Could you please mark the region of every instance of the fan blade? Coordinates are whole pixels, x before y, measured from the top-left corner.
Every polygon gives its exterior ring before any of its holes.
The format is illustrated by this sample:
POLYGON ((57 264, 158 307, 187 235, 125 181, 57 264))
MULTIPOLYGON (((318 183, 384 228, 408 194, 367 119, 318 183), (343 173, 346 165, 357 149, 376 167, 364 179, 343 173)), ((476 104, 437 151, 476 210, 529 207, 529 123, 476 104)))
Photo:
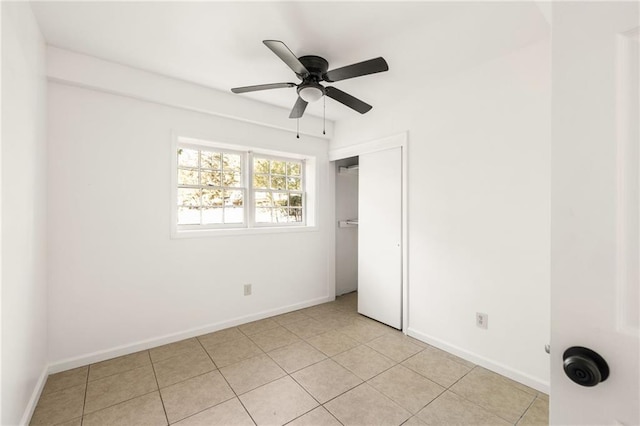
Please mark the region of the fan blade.
POLYGON ((373 59, 329 71, 323 75, 323 80, 330 82, 334 82, 370 74, 387 71, 389 68, 387 62, 381 57, 373 59))
POLYGON ((342 91, 334 87, 325 87, 325 95, 349 107, 362 114, 367 112, 372 109, 372 106, 342 91))
POLYGON ((303 115, 308 103, 301 98, 299 96, 290 114, 289 118, 299 118, 303 115))
POLYGON ((266 84, 233 88, 230 90, 234 93, 244 93, 265 90, 283 88, 294 87, 297 85, 294 83, 289 83, 280 83, 266 84))
POLYGON ((283 61, 298 75, 303 77, 307 76, 309 72, 306 68, 291 51, 282 41, 274 40, 264 40, 263 43, 270 49, 283 61))

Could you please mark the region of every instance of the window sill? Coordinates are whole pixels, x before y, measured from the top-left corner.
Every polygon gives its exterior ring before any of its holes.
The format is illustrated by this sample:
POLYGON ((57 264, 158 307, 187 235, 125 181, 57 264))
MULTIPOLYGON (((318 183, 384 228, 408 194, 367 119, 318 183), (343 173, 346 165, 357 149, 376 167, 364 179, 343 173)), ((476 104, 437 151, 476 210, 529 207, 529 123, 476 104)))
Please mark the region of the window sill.
POLYGON ((191 230, 172 230, 171 238, 174 239, 197 238, 220 237, 229 236, 237 236, 258 235, 265 234, 284 233, 315 232, 319 230, 318 226, 282 226, 278 227, 267 227, 237 228, 201 229, 191 230))

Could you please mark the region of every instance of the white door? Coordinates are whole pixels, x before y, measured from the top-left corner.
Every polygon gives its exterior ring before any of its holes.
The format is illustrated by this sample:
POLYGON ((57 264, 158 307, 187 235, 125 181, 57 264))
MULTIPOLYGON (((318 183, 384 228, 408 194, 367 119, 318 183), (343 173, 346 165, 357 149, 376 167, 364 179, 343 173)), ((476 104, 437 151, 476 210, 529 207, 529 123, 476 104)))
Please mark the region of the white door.
POLYGON ((402 148, 398 147, 370 153, 359 155, 359 173, 358 204, 359 208, 358 251, 358 312, 362 314, 398 329, 402 329, 402 148))
POLYGON ((639 126, 638 45, 639 7, 638 2, 553 2, 552 89, 551 268, 551 379, 550 423, 558 425, 577 424, 613 424, 640 425, 640 394, 639 225, 639 126), (563 370, 563 353, 572 346, 587 347, 602 356, 610 369, 609 378, 592 388, 581 386, 568 379, 563 370))

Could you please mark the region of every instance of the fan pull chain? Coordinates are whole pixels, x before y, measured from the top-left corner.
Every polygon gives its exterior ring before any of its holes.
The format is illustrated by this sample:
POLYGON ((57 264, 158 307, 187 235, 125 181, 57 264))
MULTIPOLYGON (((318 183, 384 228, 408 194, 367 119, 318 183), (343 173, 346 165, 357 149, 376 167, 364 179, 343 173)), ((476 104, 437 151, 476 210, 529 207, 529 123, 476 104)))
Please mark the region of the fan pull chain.
POLYGON ((299 133, 299 118, 297 118, 297 133, 296 138, 298 139, 300 138, 299 133))
POLYGON ((325 130, 326 126, 325 127, 326 117, 326 96, 323 96, 323 134, 324 135, 326 134, 325 130))

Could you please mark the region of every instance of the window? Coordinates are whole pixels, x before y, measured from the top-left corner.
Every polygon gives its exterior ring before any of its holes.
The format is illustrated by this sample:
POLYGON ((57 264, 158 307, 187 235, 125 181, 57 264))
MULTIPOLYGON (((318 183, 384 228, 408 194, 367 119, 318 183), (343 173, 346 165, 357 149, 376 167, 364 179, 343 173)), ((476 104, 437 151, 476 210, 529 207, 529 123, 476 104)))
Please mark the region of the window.
POLYGON ((292 154, 179 138, 174 145, 175 158, 173 171, 174 175, 174 217, 173 222, 174 236, 183 231, 191 234, 195 231, 219 232, 220 230, 275 229, 311 227, 313 223, 314 189, 309 183, 314 181, 315 159, 292 154))
POLYGON ((226 152, 218 150, 179 147, 177 151, 178 207, 177 221, 179 225, 204 225, 241 224, 245 223, 244 212, 245 189, 242 184, 242 170, 243 154, 239 152, 226 152))
POLYGON ((255 203, 255 223, 294 223, 301 224, 303 220, 303 206, 304 202, 303 181, 303 162, 299 160, 291 160, 261 157, 256 155, 253 159, 253 191, 255 203))

